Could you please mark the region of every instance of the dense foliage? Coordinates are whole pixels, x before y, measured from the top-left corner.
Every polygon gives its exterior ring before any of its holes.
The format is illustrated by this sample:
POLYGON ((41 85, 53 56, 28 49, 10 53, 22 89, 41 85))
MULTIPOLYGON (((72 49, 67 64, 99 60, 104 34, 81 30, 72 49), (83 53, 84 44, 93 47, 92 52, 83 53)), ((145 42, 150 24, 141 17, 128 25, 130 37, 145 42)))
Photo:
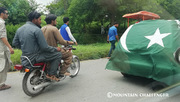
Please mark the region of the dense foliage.
MULTIPOLYGON (((110 22, 111 26, 114 21, 118 21, 121 25, 123 22, 123 25, 119 28, 122 30, 126 29, 125 22, 126 19, 122 18, 123 14, 141 11, 143 10, 153 12, 159 14, 161 17, 161 19, 178 19, 180 18, 180 14, 178 12, 180 9, 180 1, 178 0, 55 0, 57 1, 53 3, 46 7, 50 10, 51 13, 55 13, 56 15, 60 15, 69 16, 71 20, 71 27, 73 31, 82 33, 87 32, 93 33, 91 32, 95 30, 90 28, 93 28, 91 27, 92 23, 96 22, 99 27, 99 31, 102 24, 105 28, 110 22)), ((96 30, 97 32, 95 33, 100 33, 96 30)))
POLYGON ((8 23, 12 23, 13 25, 21 23, 27 21, 27 16, 30 11, 37 9, 37 3, 36 5, 35 1, 31 0, 27 1, 29 0, 1 0, 0 3, 0 7, 2 4, 2 7, 6 7, 7 8, 9 12, 8 23))
MULTIPOLYGON (((57 21, 58 21, 57 28, 59 29, 63 22, 62 20, 64 16, 68 16, 70 19, 70 26, 72 33, 76 33, 75 36, 77 37, 78 41, 80 41, 84 43, 91 43, 86 41, 97 42, 102 40, 104 40, 99 38, 103 37, 106 37, 107 32, 109 27, 113 24, 113 22, 117 21, 120 25, 118 28, 118 31, 121 35, 127 27, 127 19, 121 17, 127 13, 131 13, 141 11, 143 10, 156 13, 156 14, 160 15, 161 19, 180 19, 180 0, 53 0, 55 1, 45 7, 49 10, 50 13, 55 14, 58 16, 57 21), (104 34, 103 36, 101 35, 104 34)), ((11 41, 14 35, 16 30, 20 25, 24 24, 27 19, 27 14, 31 11, 37 9, 38 5, 35 1, 36 0, 1 0, 0 2, 0 6, 3 6, 7 8, 9 12, 9 18, 7 21, 8 39, 11 39, 8 41, 11 41)), ((43 20, 42 22, 42 27, 46 24, 43 20)), ((131 20, 132 25, 135 21, 136 20, 131 20)), ((45 17, 46 16, 42 16, 42 21, 45 17)))

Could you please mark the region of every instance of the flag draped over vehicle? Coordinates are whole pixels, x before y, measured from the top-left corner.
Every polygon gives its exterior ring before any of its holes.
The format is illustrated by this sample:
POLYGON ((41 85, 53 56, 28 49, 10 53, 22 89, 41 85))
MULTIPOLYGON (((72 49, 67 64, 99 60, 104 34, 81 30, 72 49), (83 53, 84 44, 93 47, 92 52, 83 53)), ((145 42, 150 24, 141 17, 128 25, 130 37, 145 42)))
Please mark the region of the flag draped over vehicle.
POLYGON ((118 71, 128 74, 132 75, 145 77, 149 78, 153 78, 155 80, 163 82, 169 85, 170 85, 179 81, 180 81, 180 66, 177 62, 174 57, 174 54, 176 51, 180 46, 180 28, 179 21, 175 20, 148 20, 132 25, 125 31, 117 45, 109 61, 106 66, 106 69, 118 71))

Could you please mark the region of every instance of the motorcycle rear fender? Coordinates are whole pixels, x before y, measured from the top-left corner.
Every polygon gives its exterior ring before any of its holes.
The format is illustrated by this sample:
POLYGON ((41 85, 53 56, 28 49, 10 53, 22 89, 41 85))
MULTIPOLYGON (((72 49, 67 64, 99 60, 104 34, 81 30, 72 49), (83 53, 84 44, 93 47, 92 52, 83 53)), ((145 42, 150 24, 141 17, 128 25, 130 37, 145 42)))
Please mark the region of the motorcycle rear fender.
POLYGON ((23 68, 23 66, 18 64, 14 66, 14 69, 18 70, 22 70, 23 68))

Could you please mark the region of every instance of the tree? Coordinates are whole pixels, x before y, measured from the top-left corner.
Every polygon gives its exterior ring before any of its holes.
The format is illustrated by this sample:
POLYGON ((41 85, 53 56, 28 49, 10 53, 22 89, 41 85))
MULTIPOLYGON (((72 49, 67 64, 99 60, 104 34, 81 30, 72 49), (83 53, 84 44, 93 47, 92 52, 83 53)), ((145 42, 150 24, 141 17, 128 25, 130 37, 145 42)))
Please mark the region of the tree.
POLYGON ((67 10, 69 7, 72 0, 57 0, 53 2, 49 5, 45 7, 50 11, 50 13, 54 14, 58 16, 60 15, 64 15, 67 11, 67 10))
POLYGON ((98 5, 96 0, 72 0, 72 1, 69 8, 68 9, 68 16, 70 17, 72 26, 79 28, 79 31, 83 31, 87 32, 88 31, 87 27, 89 26, 92 21, 97 21, 95 20, 101 21, 101 19, 105 16, 104 12, 100 6, 98 5))
POLYGON ((51 11, 51 13, 55 13, 57 15, 64 15, 69 16, 71 21, 70 24, 72 29, 77 30, 80 32, 85 31, 85 32, 89 31, 93 31, 88 27, 92 24, 96 24, 95 22, 99 23, 102 25, 107 22, 110 22, 112 25, 114 21, 119 21, 117 22, 121 24, 124 23, 125 25, 124 20, 125 20, 122 16, 127 13, 131 13, 141 11, 147 11, 155 13, 159 15, 163 19, 171 19, 178 18, 180 17, 180 13, 177 12, 180 10, 180 1, 178 0, 56 0, 59 2, 50 5, 49 7, 51 11))
POLYGON ((178 0, 157 0, 157 1, 160 5, 160 6, 165 9, 163 10, 167 12, 165 14, 163 11, 162 15, 167 17, 164 18, 169 19, 180 19, 180 12, 179 14, 180 8, 180 1, 178 0))
POLYGON ((27 16, 30 11, 37 9, 37 5, 35 1, 33 0, 27 1, 29 0, 1 0, 0 2, 3 6, 7 8, 9 12, 8 23, 12 23, 13 25, 25 22, 26 20, 27 22, 27 16))

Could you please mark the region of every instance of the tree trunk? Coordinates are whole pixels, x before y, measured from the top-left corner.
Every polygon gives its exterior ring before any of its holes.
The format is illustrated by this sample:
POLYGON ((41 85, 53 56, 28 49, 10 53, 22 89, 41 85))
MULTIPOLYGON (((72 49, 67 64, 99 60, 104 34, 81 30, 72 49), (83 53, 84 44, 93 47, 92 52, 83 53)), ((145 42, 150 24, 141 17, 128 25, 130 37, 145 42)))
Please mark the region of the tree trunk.
POLYGON ((111 16, 111 26, 114 24, 115 20, 115 15, 113 13, 111 16))
POLYGON ((66 12, 68 4, 68 0, 63 0, 64 5, 64 9, 66 12))

